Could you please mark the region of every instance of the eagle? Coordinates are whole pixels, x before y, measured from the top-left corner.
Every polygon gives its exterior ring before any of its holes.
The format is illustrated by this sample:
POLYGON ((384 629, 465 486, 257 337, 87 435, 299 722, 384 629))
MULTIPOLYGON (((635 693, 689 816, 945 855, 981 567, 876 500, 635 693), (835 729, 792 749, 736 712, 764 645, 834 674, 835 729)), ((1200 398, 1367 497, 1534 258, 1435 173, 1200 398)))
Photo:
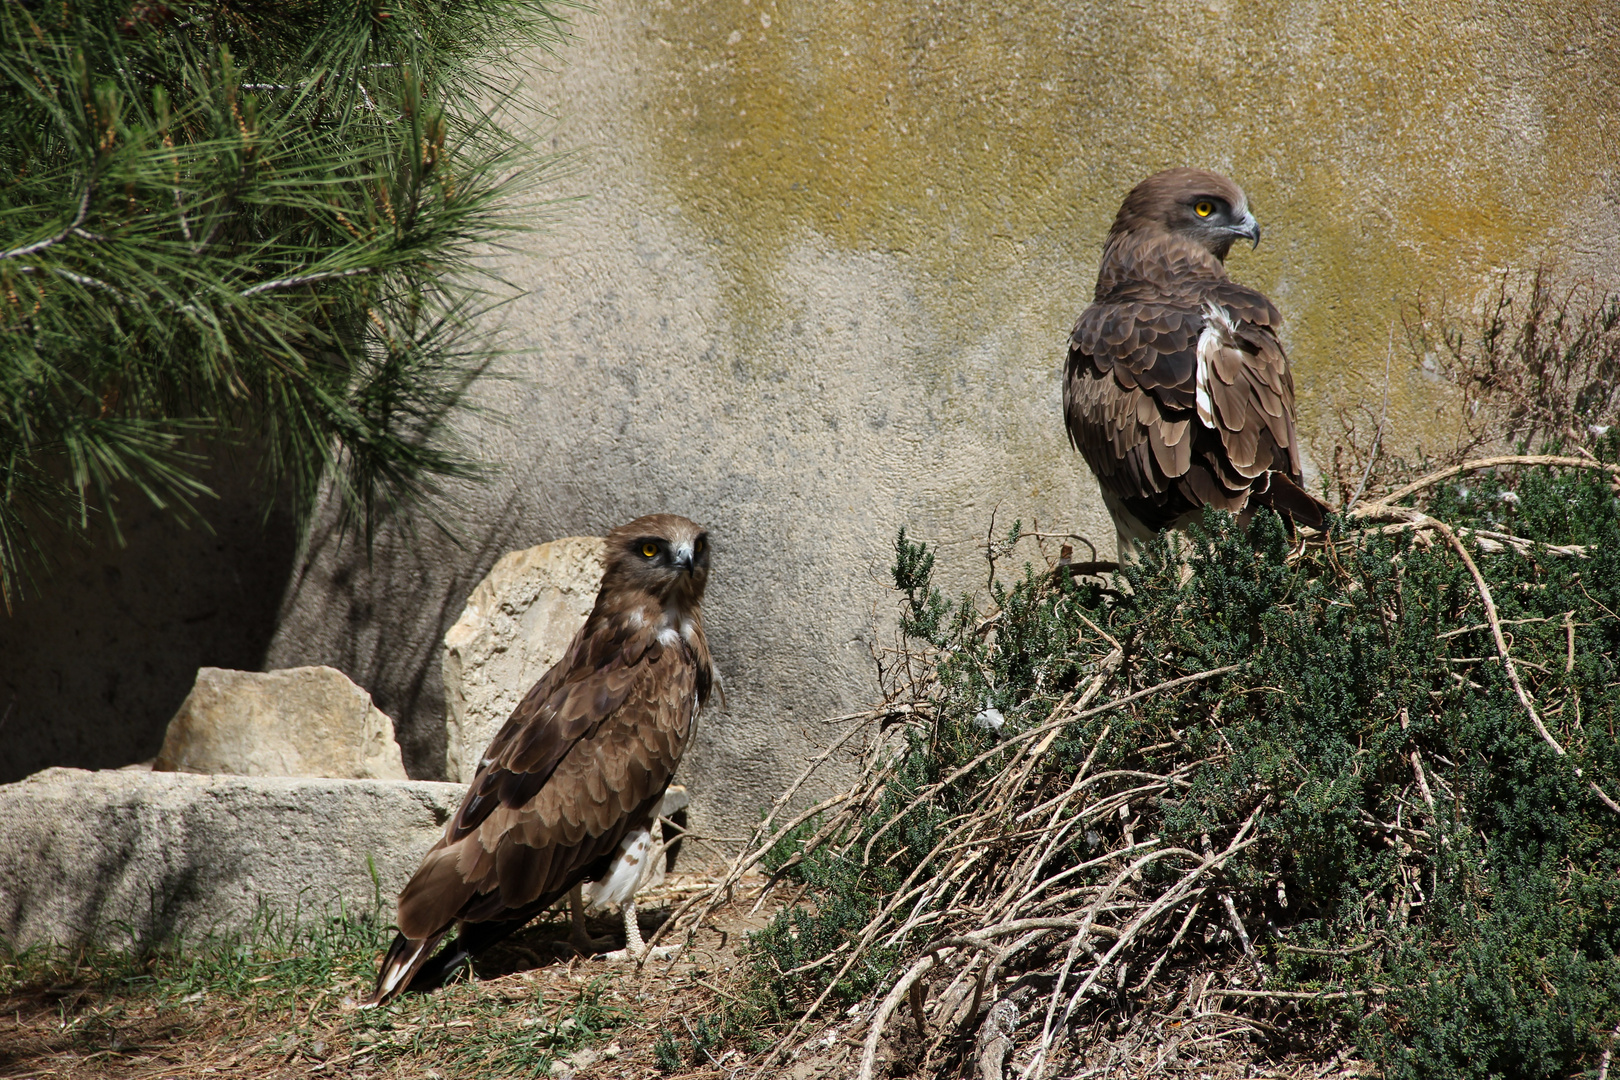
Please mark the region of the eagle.
POLYGON ((1227 510, 1246 526, 1258 507, 1270 507, 1288 522, 1320 527, 1327 507, 1303 487, 1302 458, 1295 426, 1293 380, 1277 331, 1282 317, 1266 295, 1228 279, 1223 261, 1238 239, 1258 245, 1261 233, 1243 191, 1228 178, 1206 170, 1177 167, 1143 179, 1124 199, 1105 242, 1093 302, 1079 317, 1070 337, 1062 392, 1068 439, 1090 465, 1115 525, 1122 560, 1129 557, 1133 543, 1199 519, 1205 506, 1227 510))
POLYGON ((461 963, 518 929, 571 892, 576 940, 583 934, 583 907, 624 906, 630 950, 641 952, 632 898, 656 853, 651 837, 661 803, 715 680, 700 614, 711 560, 706 531, 682 516, 655 513, 616 528, 607 536, 604 577, 592 611, 561 659, 527 693, 489 745, 459 809, 398 898, 397 936, 383 959, 369 1005, 383 1004, 405 990, 436 987, 461 963), (436 947, 453 928, 456 939, 435 956, 436 947))

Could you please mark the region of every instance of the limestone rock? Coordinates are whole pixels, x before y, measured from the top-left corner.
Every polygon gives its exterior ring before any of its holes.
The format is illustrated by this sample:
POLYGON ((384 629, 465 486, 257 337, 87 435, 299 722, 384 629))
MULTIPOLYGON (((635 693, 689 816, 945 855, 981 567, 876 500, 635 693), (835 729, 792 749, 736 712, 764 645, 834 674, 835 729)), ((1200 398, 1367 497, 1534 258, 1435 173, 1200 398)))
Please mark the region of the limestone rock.
POLYGON ((459 619, 445 634, 442 667, 448 716, 447 773, 452 781, 470 782, 484 750, 528 689, 559 660, 593 607, 604 570, 605 540, 595 537, 568 537, 504 555, 471 594, 459 619))
POLYGON ((392 916, 392 902, 461 801, 463 786, 435 782, 266 777, 53 768, 0 788, 0 938, 13 947, 98 941, 118 946, 242 929, 250 924, 262 905, 282 916, 316 917, 342 902, 347 912, 369 912, 380 898, 383 920, 392 916), (368 856, 378 875, 374 886, 368 856))
POLYGON ((391 719, 373 705, 369 694, 334 668, 318 666, 259 673, 205 667, 199 669, 194 687, 171 722, 153 768, 158 771, 261 776, 312 776, 349 779, 407 779, 391 719))

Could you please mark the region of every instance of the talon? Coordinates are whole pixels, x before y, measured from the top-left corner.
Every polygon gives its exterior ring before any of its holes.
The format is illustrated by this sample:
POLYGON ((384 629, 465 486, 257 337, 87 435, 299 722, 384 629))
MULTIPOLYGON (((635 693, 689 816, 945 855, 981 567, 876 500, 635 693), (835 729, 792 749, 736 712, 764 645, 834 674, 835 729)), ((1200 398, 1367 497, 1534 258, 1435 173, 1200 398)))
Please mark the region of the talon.
POLYGON ((677 945, 646 948, 639 952, 633 952, 629 947, 596 954, 590 957, 593 960, 613 962, 668 960, 677 956, 683 946, 677 945))

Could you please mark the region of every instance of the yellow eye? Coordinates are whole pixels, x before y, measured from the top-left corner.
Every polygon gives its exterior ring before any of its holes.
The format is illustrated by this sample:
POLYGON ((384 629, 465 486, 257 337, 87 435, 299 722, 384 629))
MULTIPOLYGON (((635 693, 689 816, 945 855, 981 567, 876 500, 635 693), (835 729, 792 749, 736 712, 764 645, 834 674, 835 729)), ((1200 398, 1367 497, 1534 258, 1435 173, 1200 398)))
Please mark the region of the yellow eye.
POLYGON ((694 552, 700 554, 706 550, 706 539, 702 538, 698 538, 694 544, 694 552))
POLYGON ((1208 201, 1201 201, 1196 204, 1195 209, 1196 214, 1200 217, 1208 217, 1213 213, 1214 207, 1212 203, 1208 201))
POLYGON ((658 547, 654 544, 650 542, 644 544, 641 550, 643 555, 647 558, 652 559, 658 554, 658 547))

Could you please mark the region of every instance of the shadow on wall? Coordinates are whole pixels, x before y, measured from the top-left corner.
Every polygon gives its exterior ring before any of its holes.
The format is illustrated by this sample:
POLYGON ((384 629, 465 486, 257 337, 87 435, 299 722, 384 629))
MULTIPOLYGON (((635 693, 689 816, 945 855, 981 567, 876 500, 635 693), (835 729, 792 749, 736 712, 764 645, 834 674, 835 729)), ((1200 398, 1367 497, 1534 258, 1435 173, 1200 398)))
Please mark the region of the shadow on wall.
POLYGON ((0 781, 12 782, 49 766, 109 768, 146 760, 158 753, 167 723, 190 690, 199 666, 259 670, 297 550, 293 517, 280 506, 265 518, 263 494, 249 465, 223 466, 206 477, 221 497, 201 507, 212 529, 181 526, 133 492, 121 499, 124 547, 104 535, 91 547, 63 551, 54 570, 8 615, 0 612, 0 781))
MULTIPOLYGON (((500 524, 477 536, 462 528, 453 536, 442 532, 422 516, 390 520, 379 528, 375 545, 369 552, 361 539, 339 527, 329 487, 311 525, 303 560, 286 576, 281 619, 315 606, 320 614, 290 629, 283 621, 279 636, 267 642, 263 664, 279 669, 319 664, 337 668, 370 693, 374 704, 391 718, 409 778, 438 781, 447 778, 447 718, 442 669, 444 635, 463 612, 468 595, 503 555, 563 536, 535 533, 531 515, 524 512, 518 489, 509 490, 487 519, 500 524), (448 580, 435 572, 442 549, 452 550, 460 561, 448 580), (390 583, 386 594, 374 587, 377 580, 390 583)), ((462 504, 453 490, 431 509, 444 515, 462 504)), ((493 485, 461 490, 461 500, 498 489, 493 485)))

